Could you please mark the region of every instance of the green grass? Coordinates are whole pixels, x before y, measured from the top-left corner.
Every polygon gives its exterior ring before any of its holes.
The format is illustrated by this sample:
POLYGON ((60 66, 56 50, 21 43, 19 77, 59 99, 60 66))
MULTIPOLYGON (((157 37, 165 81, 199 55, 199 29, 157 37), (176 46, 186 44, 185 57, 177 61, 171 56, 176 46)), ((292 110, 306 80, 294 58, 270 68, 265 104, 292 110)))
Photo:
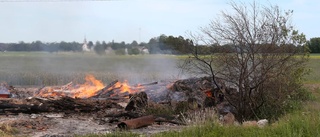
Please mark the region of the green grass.
POLYGON ((310 54, 310 58, 313 59, 320 59, 320 54, 318 53, 312 53, 314 54, 310 54))
POLYGON ((207 122, 206 124, 189 127, 181 131, 173 131, 161 133, 152 136, 159 137, 210 137, 214 136, 225 137, 258 137, 256 136, 263 137, 315 137, 320 136, 320 89, 319 84, 317 88, 309 87, 312 91, 315 97, 313 101, 304 102, 302 110, 297 110, 282 117, 276 122, 271 124, 264 128, 252 127, 231 126, 227 127, 221 125, 215 122, 207 122))
POLYGON ((315 56, 310 56, 309 63, 308 61, 308 66, 310 69, 310 75, 306 76, 306 83, 320 83, 320 54, 317 54, 317 56, 313 55, 315 56))
POLYGON ((274 123, 264 128, 252 127, 245 127, 237 126, 223 127, 216 123, 209 123, 202 126, 196 126, 187 128, 182 131, 178 131, 166 132, 154 135, 156 137, 174 137, 178 136, 189 137, 209 137, 213 136, 230 137, 258 137, 256 136, 263 137, 311 137, 320 136, 320 113, 319 108, 315 108, 313 103, 305 105, 311 105, 303 109, 303 111, 299 111, 289 114, 282 118, 276 123, 274 123))
POLYGON ((11 85, 61 85, 71 81, 76 82, 83 82, 86 74, 91 74, 106 83, 116 80, 127 80, 132 83, 149 82, 169 78, 176 78, 179 70, 176 67, 177 58, 173 56, 167 56, 161 55, 153 56, 149 55, 129 56, 99 56, 93 53, 72 53, 64 52, 60 53, 32 52, 7 52, 5 53, 0 53, 0 82, 4 81, 11 85))

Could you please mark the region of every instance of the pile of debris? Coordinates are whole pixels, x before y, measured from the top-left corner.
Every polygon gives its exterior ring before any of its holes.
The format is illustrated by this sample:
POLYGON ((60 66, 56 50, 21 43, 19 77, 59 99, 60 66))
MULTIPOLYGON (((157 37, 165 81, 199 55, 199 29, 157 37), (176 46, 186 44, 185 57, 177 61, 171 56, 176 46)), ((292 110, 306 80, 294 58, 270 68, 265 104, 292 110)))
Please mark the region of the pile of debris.
MULTIPOLYGON (((184 111, 191 110, 198 110, 207 107, 211 107, 223 101, 219 96, 219 88, 214 85, 211 77, 194 78, 172 81, 162 81, 143 84, 136 84, 132 86, 125 82, 120 82, 116 80, 105 86, 90 77, 90 81, 83 84, 74 84, 71 82, 65 85, 59 86, 47 86, 36 88, 11 87, 4 84, 0 86, 0 93, 10 93, 4 98, 0 99, 0 115, 7 116, 20 115, 22 114, 27 115, 37 123, 41 123, 41 120, 45 121, 60 118, 65 121, 72 118, 83 119, 90 119, 98 125, 107 125, 111 128, 130 129, 134 129, 151 125, 157 123, 166 123, 176 125, 185 125, 184 121, 174 114, 153 114, 147 111, 155 105, 180 111, 181 104, 184 104, 184 111)), ((53 123, 60 123, 56 122, 49 124, 46 122, 40 127, 31 126, 31 128, 42 132, 49 131, 53 123)), ((11 125, 15 127, 22 126, 14 121, 11 125)), ((219 85, 224 85, 223 81, 218 78, 219 85)))

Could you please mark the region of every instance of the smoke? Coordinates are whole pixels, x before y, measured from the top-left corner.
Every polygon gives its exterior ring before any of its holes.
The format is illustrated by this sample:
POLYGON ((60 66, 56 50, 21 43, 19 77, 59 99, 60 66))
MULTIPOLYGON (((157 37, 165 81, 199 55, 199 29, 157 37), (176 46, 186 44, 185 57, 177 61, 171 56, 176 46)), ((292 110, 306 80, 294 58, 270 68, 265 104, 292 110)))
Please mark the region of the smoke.
POLYGON ((166 80, 179 79, 185 77, 185 76, 180 74, 180 70, 177 66, 179 60, 176 56, 172 55, 144 55, 142 56, 128 56, 126 57, 132 58, 130 64, 128 61, 120 62, 116 63, 114 67, 117 68, 115 73, 119 74, 120 78, 128 80, 131 83, 144 83, 157 81, 166 80))
POLYGON ((55 52, 51 53, 43 52, 23 52, 19 53, 11 52, 1 53, 2 60, 0 69, 1 73, 0 78, 4 81, 11 85, 63 85, 70 82, 78 83, 80 84, 84 82, 84 79, 87 74, 93 74, 98 80, 102 80, 103 83, 107 84, 115 80, 122 81, 127 79, 130 84, 147 83, 164 80, 173 80, 187 78, 187 75, 181 75, 180 70, 176 65, 180 62, 179 57, 172 55, 125 55, 109 55, 99 56, 92 52, 85 53, 75 52, 55 52))

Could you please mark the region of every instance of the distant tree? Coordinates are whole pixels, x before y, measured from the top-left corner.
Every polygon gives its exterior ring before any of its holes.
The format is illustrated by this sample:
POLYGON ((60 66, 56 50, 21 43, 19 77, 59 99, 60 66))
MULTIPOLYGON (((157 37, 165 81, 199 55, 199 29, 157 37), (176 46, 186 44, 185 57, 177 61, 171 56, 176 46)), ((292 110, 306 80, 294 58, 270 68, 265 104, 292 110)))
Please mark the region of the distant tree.
POLYGON ((115 54, 118 55, 125 55, 126 53, 125 49, 121 48, 123 49, 119 49, 115 50, 115 54))
POLYGON ((176 37, 172 36, 168 36, 165 41, 166 42, 164 42, 167 48, 167 50, 172 50, 172 53, 175 54, 185 54, 190 53, 193 49, 194 47, 192 41, 188 39, 184 39, 182 36, 176 37))
POLYGON ((147 48, 148 47, 148 43, 142 42, 138 45, 141 47, 143 47, 147 48))
POLYGON ((126 43, 123 41, 122 41, 119 46, 121 48, 126 48, 126 43))
POLYGON ((138 42, 134 40, 130 45, 132 46, 130 47, 137 47, 138 46, 138 42))
POLYGON ((92 41, 89 41, 87 45, 89 49, 92 49, 94 45, 92 41))
POLYGON ((137 48, 133 48, 131 49, 129 54, 132 55, 136 55, 140 54, 140 50, 137 48))
POLYGON ((151 54, 155 54, 160 53, 160 50, 157 38, 151 38, 148 43, 148 49, 150 53, 151 54))
POLYGON ((32 42, 31 45, 30 43, 27 50, 30 51, 40 51, 43 49, 41 48, 45 46, 44 45, 41 41, 37 40, 39 41, 32 42))
POLYGON ((78 52, 82 50, 82 44, 81 44, 77 42, 66 42, 62 41, 59 43, 59 47, 58 50, 61 51, 69 51, 78 52))
POLYGON ((0 43, 0 51, 2 51, 2 52, 7 50, 8 48, 8 44, 4 43, 0 43))
POLYGON ((28 50, 30 47, 30 43, 26 43, 23 41, 19 41, 19 43, 10 43, 6 46, 9 46, 4 50, 13 51, 28 51, 28 50))
POLYGON ((307 44, 309 48, 311 53, 320 53, 320 37, 314 37, 316 38, 311 38, 308 42, 307 44))
POLYGON ((58 52, 59 50, 59 44, 54 42, 52 43, 47 43, 43 49, 45 51, 47 51, 51 53, 54 52, 58 52))
POLYGON ((108 49, 107 48, 109 45, 104 41, 102 41, 102 46, 104 49, 108 49))
POLYGON ((96 53, 99 55, 105 55, 106 54, 105 49, 103 45, 104 44, 102 44, 98 41, 97 41, 94 47, 95 54, 96 53))

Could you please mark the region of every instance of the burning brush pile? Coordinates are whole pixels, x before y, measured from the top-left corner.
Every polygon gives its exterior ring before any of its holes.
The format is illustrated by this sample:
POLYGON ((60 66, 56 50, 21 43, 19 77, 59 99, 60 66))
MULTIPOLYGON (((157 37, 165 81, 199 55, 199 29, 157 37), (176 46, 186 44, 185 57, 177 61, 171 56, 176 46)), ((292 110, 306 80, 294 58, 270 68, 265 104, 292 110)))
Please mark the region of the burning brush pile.
MULTIPOLYGON (((6 116, 23 114, 30 115, 31 120, 34 118, 38 120, 44 117, 49 118, 62 118, 64 122, 68 118, 79 116, 89 118, 99 125, 107 125, 113 127, 125 129, 133 129, 148 126, 157 123, 168 123, 178 125, 185 125, 184 121, 180 119, 177 115, 190 110, 198 110, 202 108, 214 106, 223 100, 217 92, 218 88, 214 86, 210 77, 184 79, 186 80, 165 81, 151 82, 152 83, 130 85, 127 81, 121 82, 116 80, 106 85, 92 76, 92 74, 85 77, 86 82, 82 84, 75 84, 71 82, 65 85, 59 86, 48 86, 37 88, 22 88, 14 87, 3 84, 0 87, 1 98, 0 101, 0 115, 6 116), (173 113, 166 113, 156 112, 162 110, 172 110, 173 113)), ((30 128, 37 130, 41 129, 41 131, 49 130, 52 123, 40 128, 36 123, 30 128)), ((20 125, 13 121, 13 126, 20 125)), ((218 82, 223 83, 218 78, 218 82)), ((33 123, 29 121, 28 123, 33 123)))

